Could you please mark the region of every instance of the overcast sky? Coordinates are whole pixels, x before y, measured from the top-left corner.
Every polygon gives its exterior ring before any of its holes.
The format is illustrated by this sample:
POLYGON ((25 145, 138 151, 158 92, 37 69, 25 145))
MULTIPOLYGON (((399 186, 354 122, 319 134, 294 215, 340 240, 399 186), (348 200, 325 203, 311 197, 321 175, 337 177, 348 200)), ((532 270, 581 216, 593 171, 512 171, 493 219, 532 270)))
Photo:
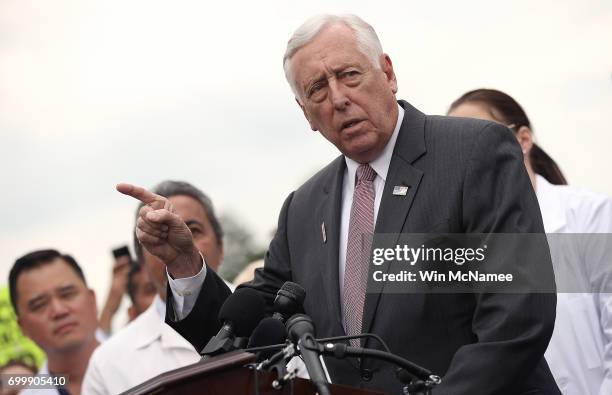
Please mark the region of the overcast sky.
POLYGON ((207 191, 221 212, 232 212, 263 241, 273 228, 284 197, 339 153, 317 133, 312 133, 293 99, 282 70, 282 57, 287 40, 298 25, 309 16, 323 12, 351 12, 359 15, 375 26, 385 50, 392 58, 399 85, 398 95, 428 114, 444 114, 451 102, 467 90, 486 86, 507 91, 524 106, 534 125, 537 141, 557 160, 571 183, 612 195, 611 157, 612 135, 612 3, 608 1, 345 1, 238 1, 224 2, 125 0, 0 0, 0 208, 0 278, 5 280, 15 258, 34 249, 53 247, 73 254, 83 266, 101 302, 106 295, 111 267, 110 248, 130 241, 136 203, 114 191, 114 184, 124 181, 149 187, 167 178, 186 180, 207 191))

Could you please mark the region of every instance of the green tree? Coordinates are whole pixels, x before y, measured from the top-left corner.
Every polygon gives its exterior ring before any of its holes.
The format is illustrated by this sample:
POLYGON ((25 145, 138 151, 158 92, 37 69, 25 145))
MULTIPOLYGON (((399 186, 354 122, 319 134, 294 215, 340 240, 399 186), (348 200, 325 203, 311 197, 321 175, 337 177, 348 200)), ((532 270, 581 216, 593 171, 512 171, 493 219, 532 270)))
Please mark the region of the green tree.
POLYGON ((25 362, 30 365, 40 367, 45 359, 45 354, 37 345, 23 334, 19 326, 11 303, 8 287, 0 287, 0 367, 12 360, 20 360, 25 362))

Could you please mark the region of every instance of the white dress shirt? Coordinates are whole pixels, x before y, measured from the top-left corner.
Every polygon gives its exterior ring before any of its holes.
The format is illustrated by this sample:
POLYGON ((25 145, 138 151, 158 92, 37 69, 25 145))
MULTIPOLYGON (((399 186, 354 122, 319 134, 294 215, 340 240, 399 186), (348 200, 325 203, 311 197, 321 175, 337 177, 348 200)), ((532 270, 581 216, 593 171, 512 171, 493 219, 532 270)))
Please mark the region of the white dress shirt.
MULTIPOLYGON (((339 283, 342 299, 345 266, 346 262, 346 250, 351 209, 355 184, 355 172, 360 164, 345 156, 347 166, 344 173, 343 181, 339 254, 339 283)), ((179 319, 185 318, 194 306, 206 274, 206 264, 196 276, 180 279, 173 279, 168 275, 170 287, 173 297, 175 310, 179 319)), ((392 136, 380 155, 369 164, 377 174, 374 180, 375 196, 374 209, 375 207, 374 222, 376 223, 379 206, 393 152, 404 115, 404 109, 398 104, 398 116, 392 136)))
MULTIPOLYGON (((545 356, 555 379, 563 395, 612 395, 612 299, 609 294, 569 293, 559 293, 557 300, 557 313, 554 331, 545 356)), ((606 196, 570 186, 553 185, 540 176, 536 174, 536 193, 541 210, 546 233, 612 233, 612 200, 606 196)))
POLYGON ((198 362, 201 357, 191 344, 164 322, 165 312, 165 304, 157 295, 151 306, 135 320, 119 331, 96 349, 92 355, 84 379, 82 393, 87 395, 92 394, 117 394, 125 391, 162 373, 198 362))
MULTIPOLYGON (((19 392, 19 395, 59 395, 59 391, 53 388, 37 389, 26 389, 19 392)), ((104 332, 101 328, 97 328, 95 334, 96 339, 101 343, 102 343, 108 339, 108 335, 104 333, 104 332)), ((37 373, 37 375, 46 375, 50 374, 48 367, 48 362, 46 359, 43 364, 37 373)))

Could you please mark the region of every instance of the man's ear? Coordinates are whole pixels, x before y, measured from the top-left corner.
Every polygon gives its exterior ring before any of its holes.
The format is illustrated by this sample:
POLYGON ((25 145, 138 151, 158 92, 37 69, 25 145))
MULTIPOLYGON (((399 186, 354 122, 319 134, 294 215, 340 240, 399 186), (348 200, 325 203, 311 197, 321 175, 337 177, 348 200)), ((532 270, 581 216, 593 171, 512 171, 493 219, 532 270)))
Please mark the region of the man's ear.
POLYGON ((382 54, 380 60, 381 68, 387 79, 389 85, 393 93, 396 94, 398 90, 397 80, 394 72, 392 62, 388 54, 382 54))
POLYGON ((516 133, 516 137, 521 147, 523 154, 528 157, 534 143, 533 140, 533 136, 532 132, 530 128, 526 126, 521 126, 516 133))
POLYGON ((300 102, 298 98, 296 96, 295 100, 298 105, 301 109, 303 113, 309 124, 312 131, 316 131, 319 129, 315 127, 311 121, 307 112, 305 109, 304 105, 300 102))

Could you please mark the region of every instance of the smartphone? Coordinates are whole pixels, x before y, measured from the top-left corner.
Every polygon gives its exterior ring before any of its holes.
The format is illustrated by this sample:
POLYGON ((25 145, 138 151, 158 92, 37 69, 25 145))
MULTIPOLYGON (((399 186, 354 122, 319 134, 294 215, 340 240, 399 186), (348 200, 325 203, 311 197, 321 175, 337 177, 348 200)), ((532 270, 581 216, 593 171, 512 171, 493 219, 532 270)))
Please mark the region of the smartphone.
POLYGON ((130 262, 131 267, 135 264, 131 256, 129 248, 126 244, 123 246, 119 247, 112 250, 112 253, 115 259, 115 260, 123 256, 127 256, 130 262))

